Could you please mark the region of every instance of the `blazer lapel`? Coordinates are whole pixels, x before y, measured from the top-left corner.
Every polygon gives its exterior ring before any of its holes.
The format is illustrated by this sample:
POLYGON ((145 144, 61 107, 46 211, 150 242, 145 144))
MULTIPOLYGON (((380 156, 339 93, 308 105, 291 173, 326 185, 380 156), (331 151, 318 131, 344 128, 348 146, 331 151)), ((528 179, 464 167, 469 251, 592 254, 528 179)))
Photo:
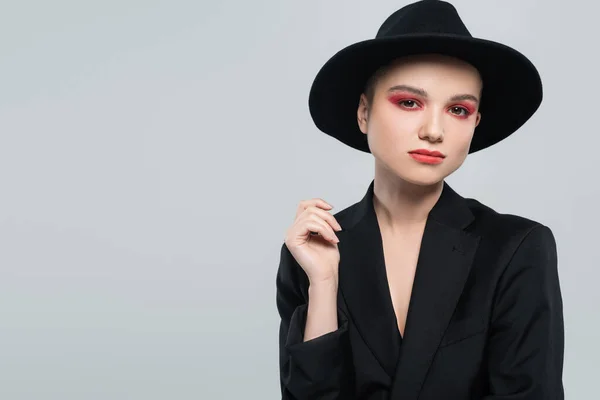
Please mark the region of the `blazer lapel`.
POLYGON ((429 214, 424 231, 407 318, 405 333, 392 387, 390 399, 401 398, 407 400, 416 400, 418 396, 428 370, 466 282, 480 238, 464 230, 474 218, 464 199, 456 193, 444 182, 444 188, 438 201, 429 214))
POLYGON ((380 229, 373 204, 374 185, 372 181, 363 199, 348 210, 348 218, 341 218, 343 231, 339 232, 341 261, 339 274, 341 295, 347 305, 349 313, 357 330, 390 379, 392 399, 416 400, 428 370, 466 282, 480 237, 465 231, 474 218, 464 199, 445 183, 440 197, 428 216, 422 240, 407 318, 404 339, 399 335, 388 284, 380 229))
POLYGON ((401 338, 397 326, 386 277, 384 256, 381 235, 372 201, 373 187, 373 181, 366 195, 353 209, 353 213, 343 226, 342 232, 338 233, 340 240, 339 246, 341 261, 339 272, 340 290, 356 328, 372 353, 387 374, 391 383, 395 372, 400 349, 401 338))

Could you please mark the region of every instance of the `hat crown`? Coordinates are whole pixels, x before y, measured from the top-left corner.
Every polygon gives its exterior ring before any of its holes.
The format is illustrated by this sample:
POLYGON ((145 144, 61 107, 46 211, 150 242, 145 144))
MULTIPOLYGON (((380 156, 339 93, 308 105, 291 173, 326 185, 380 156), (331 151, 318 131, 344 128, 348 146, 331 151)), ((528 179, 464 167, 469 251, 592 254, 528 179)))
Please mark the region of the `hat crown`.
POLYGON ((410 4, 398 10, 389 16, 382 24, 377 33, 376 38, 392 37, 415 34, 432 34, 457 35, 461 36, 472 37, 459 15, 454 6, 447 2, 438 0, 422 0, 415 3, 410 4))

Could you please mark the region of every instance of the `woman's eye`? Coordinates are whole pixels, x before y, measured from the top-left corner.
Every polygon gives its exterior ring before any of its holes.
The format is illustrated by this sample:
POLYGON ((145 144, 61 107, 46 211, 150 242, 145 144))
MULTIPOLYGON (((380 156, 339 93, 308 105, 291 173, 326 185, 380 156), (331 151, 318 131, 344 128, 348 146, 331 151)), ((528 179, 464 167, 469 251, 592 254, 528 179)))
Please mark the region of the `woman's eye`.
POLYGON ((407 108, 413 108, 418 104, 413 100, 403 100, 399 102, 399 104, 407 108))
POLYGON ((455 106, 450 108, 451 113, 452 113, 459 116, 465 116, 469 114, 467 110, 465 108, 457 106, 455 106))

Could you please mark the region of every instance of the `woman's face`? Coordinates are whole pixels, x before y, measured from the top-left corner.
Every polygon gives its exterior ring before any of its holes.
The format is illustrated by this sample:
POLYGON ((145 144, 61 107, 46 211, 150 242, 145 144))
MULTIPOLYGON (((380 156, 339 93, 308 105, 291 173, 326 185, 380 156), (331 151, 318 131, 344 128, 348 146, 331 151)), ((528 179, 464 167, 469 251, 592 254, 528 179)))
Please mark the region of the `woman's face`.
POLYGON ((375 83, 372 103, 368 104, 367 95, 361 95, 357 116, 361 131, 367 135, 369 146, 378 167, 382 167, 405 181, 419 185, 431 185, 441 181, 461 166, 467 155, 474 131, 480 120, 479 103, 482 85, 479 73, 473 66, 459 60, 439 55, 426 55, 402 58, 393 63, 375 83), (414 154, 419 150, 424 150, 441 152, 442 157, 430 157, 414 154))

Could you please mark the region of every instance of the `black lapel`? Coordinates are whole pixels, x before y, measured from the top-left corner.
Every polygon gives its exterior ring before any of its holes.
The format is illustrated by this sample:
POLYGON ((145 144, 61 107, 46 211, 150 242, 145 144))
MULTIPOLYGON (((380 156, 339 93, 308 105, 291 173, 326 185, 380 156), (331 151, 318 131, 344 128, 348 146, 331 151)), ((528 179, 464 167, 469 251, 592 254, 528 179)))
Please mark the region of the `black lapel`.
POLYGON ((339 271, 340 289, 354 323, 361 336, 389 377, 390 382, 394 375, 399 354, 401 338, 398 331, 386 277, 385 264, 382 242, 379 226, 373 206, 373 180, 366 194, 362 200, 353 207, 351 216, 342 225, 343 231, 339 233, 340 265, 339 271))
POLYGON ((469 233, 464 229, 475 219, 464 199, 445 183, 441 196, 429 214, 424 231, 407 319, 404 338, 393 384, 390 398, 401 398, 407 400, 416 400, 439 344, 456 306, 468 276, 479 241, 480 237, 469 233))
POLYGON ((374 181, 372 181, 363 199, 352 207, 349 215, 342 224, 344 230, 337 234, 340 238, 340 291, 346 303, 353 322, 363 339, 392 381, 391 398, 416 400, 429 367, 464 286, 479 239, 464 230, 474 218, 462 197, 455 192, 445 183, 440 197, 428 216, 423 236, 403 340, 399 334, 391 300, 386 274, 381 235, 373 203, 374 181))

